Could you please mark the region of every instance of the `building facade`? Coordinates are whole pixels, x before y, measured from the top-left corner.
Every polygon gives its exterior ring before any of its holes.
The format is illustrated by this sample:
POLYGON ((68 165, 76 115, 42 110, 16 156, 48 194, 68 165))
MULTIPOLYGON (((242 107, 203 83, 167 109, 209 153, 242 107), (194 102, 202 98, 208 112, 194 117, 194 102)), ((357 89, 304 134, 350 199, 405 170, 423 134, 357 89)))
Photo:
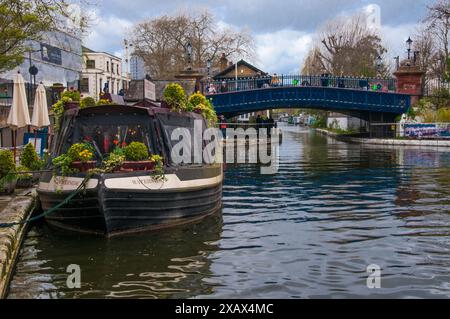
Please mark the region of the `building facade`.
POLYGON ((35 86, 41 82, 47 87, 48 103, 51 106, 58 98, 58 94, 52 88, 56 85, 66 87, 78 88, 82 67, 82 48, 81 39, 73 35, 62 32, 48 32, 42 36, 41 41, 29 41, 25 44, 30 48, 30 53, 25 54, 23 63, 19 66, 11 70, 0 74, 0 127, 6 125, 6 121, 12 101, 13 91, 13 79, 15 74, 19 71, 22 75, 25 81, 27 96, 30 108, 32 108, 34 101, 35 86), (34 76, 30 74, 30 66, 34 66, 38 73, 34 76))
POLYGON ((82 76, 80 82, 80 90, 83 96, 90 96, 97 100, 99 99, 100 93, 105 92, 113 94, 120 94, 127 89, 127 81, 126 77, 122 75, 122 59, 106 52, 97 52, 87 48, 83 47, 83 63, 82 76))
POLYGON ((22 65, 7 72, 0 74, 0 90, 5 94, 7 89, 9 94, 12 96, 12 81, 14 76, 18 71, 22 74, 27 85, 35 80, 38 85, 41 81, 47 87, 51 87, 55 84, 61 84, 64 86, 78 88, 80 76, 82 69, 82 52, 81 39, 63 32, 50 32, 45 34, 40 42, 30 40, 27 44, 30 48, 31 53, 25 55, 25 59, 22 65), (36 67, 38 71, 34 78, 31 76, 29 70, 32 65, 36 67))

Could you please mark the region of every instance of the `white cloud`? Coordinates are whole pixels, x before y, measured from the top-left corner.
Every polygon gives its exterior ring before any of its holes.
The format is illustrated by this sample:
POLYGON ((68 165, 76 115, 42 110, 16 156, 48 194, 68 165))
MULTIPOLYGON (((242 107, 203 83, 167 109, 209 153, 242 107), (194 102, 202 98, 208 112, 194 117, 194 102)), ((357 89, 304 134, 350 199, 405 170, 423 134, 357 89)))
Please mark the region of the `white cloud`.
POLYGON ((256 36, 256 49, 260 63, 259 64, 262 70, 272 73, 287 73, 298 74, 302 63, 312 44, 313 35, 300 31, 290 30, 286 29, 271 33, 262 34, 256 36))
POLYGON ((112 47, 117 53, 118 49, 123 47, 123 42, 128 32, 133 25, 134 22, 111 15, 106 17, 102 16, 97 12, 94 12, 93 26, 89 35, 83 41, 85 46, 95 51, 104 51, 115 54, 111 51, 112 47))
POLYGON ((388 51, 387 55, 393 59, 396 56, 400 56, 400 58, 404 58, 406 53, 406 41, 410 35, 412 39, 419 24, 403 24, 405 25, 391 26, 386 25, 381 27, 381 36, 383 40, 383 43, 388 51))

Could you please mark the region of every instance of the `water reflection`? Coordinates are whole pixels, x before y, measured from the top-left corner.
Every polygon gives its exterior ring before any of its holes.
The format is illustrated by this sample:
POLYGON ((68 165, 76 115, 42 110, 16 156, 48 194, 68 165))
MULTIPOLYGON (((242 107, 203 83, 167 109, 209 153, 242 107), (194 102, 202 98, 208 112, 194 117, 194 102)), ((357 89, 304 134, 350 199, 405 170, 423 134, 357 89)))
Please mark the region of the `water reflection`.
POLYGON ((203 278, 211 276, 209 255, 218 249, 218 241, 221 235, 222 219, 220 214, 207 219, 202 223, 172 230, 150 234, 120 238, 115 238, 108 240, 96 237, 65 235, 44 226, 35 227, 30 233, 23 250, 11 288, 10 298, 183 298, 194 295, 211 293, 213 287, 203 278), (68 289, 66 285, 67 276, 66 267, 70 264, 80 265, 82 273, 82 291, 68 289))

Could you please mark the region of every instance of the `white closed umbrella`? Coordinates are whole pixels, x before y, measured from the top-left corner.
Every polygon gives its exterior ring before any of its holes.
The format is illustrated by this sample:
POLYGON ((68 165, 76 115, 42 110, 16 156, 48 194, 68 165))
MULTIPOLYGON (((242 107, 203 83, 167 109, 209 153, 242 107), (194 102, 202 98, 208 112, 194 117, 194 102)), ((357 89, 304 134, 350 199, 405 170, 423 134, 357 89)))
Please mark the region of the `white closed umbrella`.
POLYGON ((36 91, 31 125, 35 128, 34 131, 34 147, 36 147, 37 139, 37 130, 46 127, 50 126, 50 119, 49 119, 47 102, 46 91, 44 85, 40 83, 36 91))
POLYGON ((32 118, 31 123, 32 126, 38 129, 45 127, 50 126, 50 121, 48 111, 46 92, 44 85, 41 82, 37 88, 35 98, 32 118))
POLYGON ((7 123, 11 128, 13 130, 14 158, 16 157, 16 130, 27 126, 31 125, 28 106, 26 95, 25 87, 25 83, 22 76, 19 71, 14 77, 13 83, 14 81, 13 98, 12 105, 7 121, 7 123))
POLYGON ((11 128, 16 129, 25 127, 31 125, 28 106, 26 95, 24 79, 20 73, 17 73, 14 77, 14 85, 12 106, 8 116, 7 123, 11 128))

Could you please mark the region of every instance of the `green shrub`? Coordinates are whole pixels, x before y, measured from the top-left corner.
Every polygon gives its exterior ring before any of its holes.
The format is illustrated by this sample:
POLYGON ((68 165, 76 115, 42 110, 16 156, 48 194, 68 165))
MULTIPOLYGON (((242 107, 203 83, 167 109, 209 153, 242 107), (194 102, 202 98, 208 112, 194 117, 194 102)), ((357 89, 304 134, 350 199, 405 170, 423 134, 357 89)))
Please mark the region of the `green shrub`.
POLYGON ((95 100, 91 97, 88 96, 88 97, 83 98, 80 103, 80 108, 84 108, 97 106, 95 100))
POLYGON ((79 91, 73 90, 67 90, 69 91, 64 91, 61 96, 61 99, 65 98, 69 98, 73 101, 75 102, 79 102, 81 98, 81 95, 79 91))
POLYGON ((216 112, 214 110, 211 104, 208 100, 206 104, 200 104, 195 107, 195 112, 196 112, 203 115, 203 117, 207 120, 208 124, 208 125, 213 126, 218 121, 216 112))
POLYGON ((437 121, 443 123, 449 123, 450 121, 450 108, 447 108, 446 107, 439 109, 437 112, 437 121))
POLYGON ((0 150, 0 178, 3 178, 14 172, 15 172, 15 164, 13 152, 9 150, 0 150))
POLYGON ((194 108, 199 105, 201 104, 206 105, 207 101, 206 97, 199 92, 192 94, 189 98, 189 103, 191 103, 194 108))
POLYGON ((28 143, 25 147, 20 157, 20 164, 30 170, 35 171, 41 170, 44 165, 43 161, 40 160, 37 153, 36 154, 35 148, 32 143, 28 143))
POLYGON ((138 142, 133 142, 124 148, 124 154, 127 161, 141 161, 146 160, 149 158, 149 154, 147 146, 145 144, 138 142))
POLYGON ((187 101, 185 92, 182 86, 178 84, 174 83, 171 83, 166 86, 163 93, 163 101, 167 103, 171 108, 172 110, 177 112, 186 111, 187 101))
POLYGON ((108 105, 114 104, 108 99, 100 99, 96 104, 97 106, 108 105))

